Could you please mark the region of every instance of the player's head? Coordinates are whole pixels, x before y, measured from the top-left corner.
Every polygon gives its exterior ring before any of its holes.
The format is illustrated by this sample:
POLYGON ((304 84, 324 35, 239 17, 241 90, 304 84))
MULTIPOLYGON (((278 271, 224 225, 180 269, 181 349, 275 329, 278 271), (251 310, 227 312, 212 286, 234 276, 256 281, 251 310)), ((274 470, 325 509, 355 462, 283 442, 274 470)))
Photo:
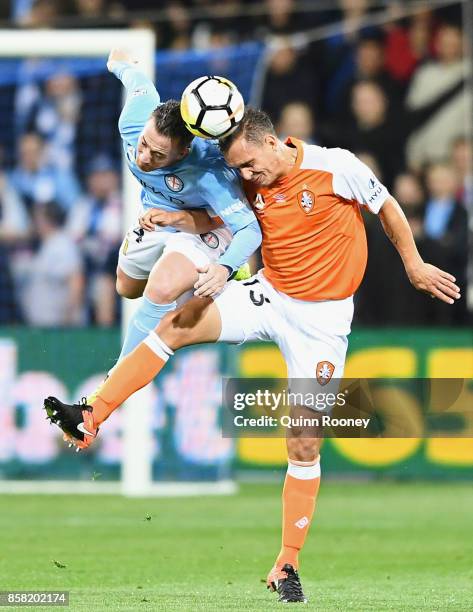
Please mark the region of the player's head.
POLYGON ((136 164, 143 172, 148 172, 175 164, 188 154, 190 145, 194 136, 187 130, 180 113, 180 103, 175 100, 169 100, 156 108, 142 130, 139 138, 137 147, 136 164))
POLYGON ((268 115, 264 112, 247 106, 243 117, 236 130, 226 138, 220 141, 220 147, 228 164, 238 170, 243 178, 259 187, 270 185, 283 175, 283 161, 281 157, 281 144, 276 135, 274 127, 268 115))

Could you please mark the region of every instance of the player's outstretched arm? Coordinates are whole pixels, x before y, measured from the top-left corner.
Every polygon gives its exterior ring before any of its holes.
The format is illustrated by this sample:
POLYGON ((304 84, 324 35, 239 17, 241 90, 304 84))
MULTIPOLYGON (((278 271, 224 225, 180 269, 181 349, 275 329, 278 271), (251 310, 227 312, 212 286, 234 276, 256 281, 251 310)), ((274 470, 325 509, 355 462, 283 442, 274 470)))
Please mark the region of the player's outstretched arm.
POLYGON ((127 51, 118 48, 111 51, 107 62, 107 67, 122 83, 126 90, 126 100, 119 119, 119 130, 122 137, 134 146, 135 141, 152 112, 161 101, 153 82, 139 69, 137 63, 127 51))
POLYGON ((107 64, 107 69, 111 72, 113 72, 114 63, 117 62, 124 63, 132 65, 137 63, 129 52, 123 49, 117 48, 113 48, 110 53, 108 57, 107 64))
POLYGON ((157 208, 153 208, 146 211, 140 218, 140 226, 147 231, 154 231, 156 226, 163 227, 171 226, 181 231, 193 234, 202 234, 213 230, 221 226, 223 221, 218 217, 210 217, 205 210, 197 210, 167 211, 157 208))
POLYGON ((396 200, 390 196, 384 203, 379 213, 379 217, 385 232, 399 253, 404 264, 408 278, 415 288, 443 301, 449 304, 460 298, 460 289, 455 283, 456 278, 449 273, 423 261, 416 247, 413 235, 407 220, 401 208, 396 200))

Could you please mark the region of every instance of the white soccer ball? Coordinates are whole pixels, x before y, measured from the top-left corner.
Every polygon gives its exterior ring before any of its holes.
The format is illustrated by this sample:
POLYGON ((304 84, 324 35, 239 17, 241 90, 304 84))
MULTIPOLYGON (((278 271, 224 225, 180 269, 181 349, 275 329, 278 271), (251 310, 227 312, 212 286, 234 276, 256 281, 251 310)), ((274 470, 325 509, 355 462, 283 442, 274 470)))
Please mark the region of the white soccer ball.
POLYGON ((181 115, 189 131, 199 137, 211 139, 226 137, 234 131, 243 117, 244 109, 244 101, 236 86, 226 78, 218 76, 203 76, 190 83, 183 92, 181 99, 181 115))

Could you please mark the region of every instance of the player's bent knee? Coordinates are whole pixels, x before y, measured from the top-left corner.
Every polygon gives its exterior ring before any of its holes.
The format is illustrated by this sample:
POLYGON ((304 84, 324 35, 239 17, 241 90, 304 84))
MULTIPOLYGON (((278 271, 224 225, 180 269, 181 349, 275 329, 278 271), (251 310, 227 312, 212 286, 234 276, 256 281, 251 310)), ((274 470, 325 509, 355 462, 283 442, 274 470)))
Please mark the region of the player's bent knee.
POLYGON ((131 299, 135 299, 142 296, 142 291, 138 290, 135 288, 129 286, 124 282, 117 279, 116 284, 116 290, 119 296, 125 298, 131 299))
POLYGON ((146 284, 146 280, 133 279, 124 274, 119 268, 117 268, 116 289, 117 292, 120 297, 131 299, 135 299, 141 297, 143 294, 144 288, 146 284))
POLYGON ((145 291, 144 295, 151 301, 156 304, 169 304, 175 301, 179 295, 176 295, 176 291, 173 286, 169 283, 163 282, 156 286, 151 287, 148 285, 145 291))
POLYGON ((299 438, 288 438, 287 443, 288 455, 289 459, 296 461, 307 462, 314 461, 319 454, 322 440, 319 438, 310 438, 303 437, 299 438))
POLYGON ((174 351, 188 344, 188 334, 186 334, 185 329, 176 324, 176 318, 177 311, 170 312, 165 315, 156 329, 156 332, 166 345, 174 351))
POLYGON ((210 341, 202 331, 200 324, 207 308, 214 302, 209 298, 193 298, 175 310, 166 314, 161 321, 156 330, 159 336, 172 350, 176 350, 182 347, 201 342, 210 341))

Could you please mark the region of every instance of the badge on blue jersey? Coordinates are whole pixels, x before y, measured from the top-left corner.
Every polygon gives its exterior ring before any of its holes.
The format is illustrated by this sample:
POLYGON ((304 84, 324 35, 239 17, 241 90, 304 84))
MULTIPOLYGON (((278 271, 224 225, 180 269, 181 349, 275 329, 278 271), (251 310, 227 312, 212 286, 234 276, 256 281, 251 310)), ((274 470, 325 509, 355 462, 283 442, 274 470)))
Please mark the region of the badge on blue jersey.
POLYGON ((182 191, 184 184, 183 180, 181 178, 174 174, 170 174, 165 176, 165 182, 167 186, 171 191, 178 192, 182 191))

